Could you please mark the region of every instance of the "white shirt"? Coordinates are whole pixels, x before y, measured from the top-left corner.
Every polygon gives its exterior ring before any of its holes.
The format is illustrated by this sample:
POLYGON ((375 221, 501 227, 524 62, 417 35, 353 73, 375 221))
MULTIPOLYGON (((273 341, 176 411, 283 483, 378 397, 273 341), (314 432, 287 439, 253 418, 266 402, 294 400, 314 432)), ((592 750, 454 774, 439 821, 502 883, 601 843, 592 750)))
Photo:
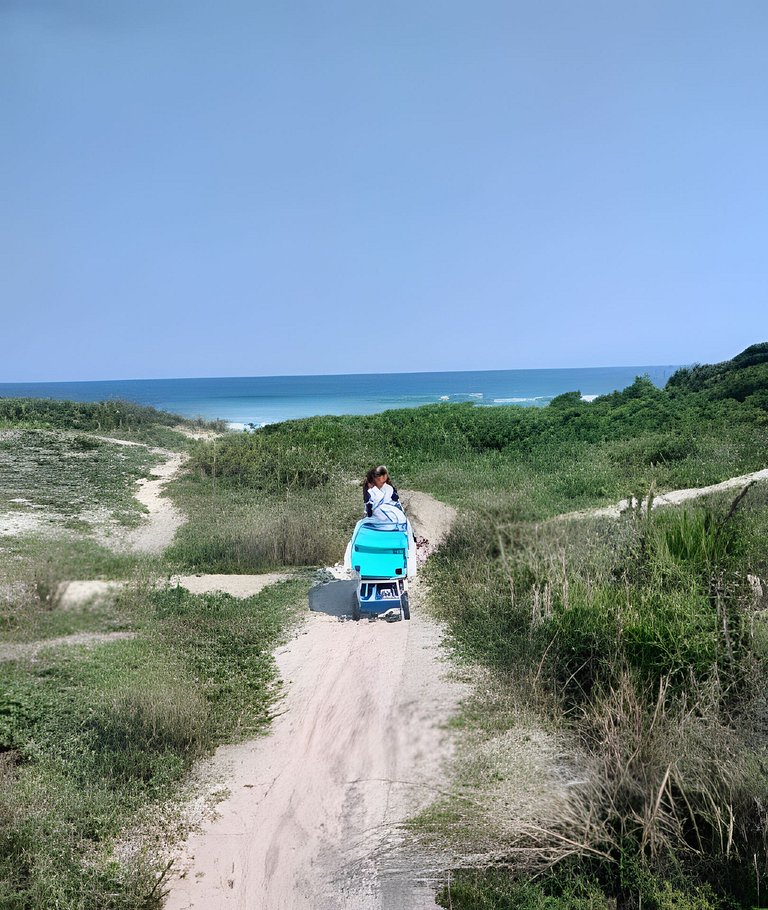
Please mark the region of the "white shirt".
POLYGON ((375 521, 392 522, 402 523, 406 521, 404 511, 398 502, 392 500, 393 488, 389 483, 384 483, 381 488, 374 485, 367 490, 365 499, 366 503, 370 503, 372 510, 371 518, 375 521))

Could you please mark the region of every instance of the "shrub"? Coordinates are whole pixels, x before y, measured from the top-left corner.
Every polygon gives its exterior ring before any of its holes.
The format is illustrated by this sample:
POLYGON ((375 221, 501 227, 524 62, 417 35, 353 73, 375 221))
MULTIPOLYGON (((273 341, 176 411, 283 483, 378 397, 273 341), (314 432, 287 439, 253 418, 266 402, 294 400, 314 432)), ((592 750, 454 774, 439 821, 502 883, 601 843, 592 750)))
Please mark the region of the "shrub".
POLYGON ((169 674, 157 679, 130 680, 103 698, 87 721, 86 728, 99 772, 103 777, 124 780, 135 778, 147 782, 167 777, 172 779, 182 772, 192 758, 202 753, 211 743, 209 710, 205 697, 189 685, 189 681, 169 674))
POLYGON ((65 400, 34 398, 14 398, 0 397, 0 422, 6 422, 12 425, 43 427, 47 428, 106 431, 122 429, 133 429, 154 424, 170 426, 186 421, 178 415, 123 400, 114 399, 97 402, 78 402, 65 400))
POLYGON ((202 477, 210 477, 246 485, 259 490, 278 492, 312 489, 322 486, 331 478, 332 470, 328 453, 317 447, 302 447, 286 442, 268 440, 267 436, 257 433, 233 435, 222 440, 199 445, 195 448, 192 458, 192 464, 202 477))

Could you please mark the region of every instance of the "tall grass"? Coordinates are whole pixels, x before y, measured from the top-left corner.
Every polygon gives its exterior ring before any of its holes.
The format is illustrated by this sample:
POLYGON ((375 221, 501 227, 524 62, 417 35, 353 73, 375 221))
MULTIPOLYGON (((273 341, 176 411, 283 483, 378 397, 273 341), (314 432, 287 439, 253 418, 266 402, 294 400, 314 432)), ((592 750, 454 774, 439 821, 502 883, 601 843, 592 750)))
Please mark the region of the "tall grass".
MULTIPOLYGON (((720 499, 694 507, 629 516, 609 527, 588 521, 527 526, 489 516, 464 519, 430 567, 436 609, 450 622, 457 652, 492 667, 501 685, 514 687, 518 701, 533 707, 556 699, 565 736, 575 737, 584 783, 570 794, 582 808, 563 814, 568 826, 554 821, 513 825, 497 844, 497 854, 511 870, 557 866, 571 883, 591 869, 597 874, 604 892, 629 905, 662 907, 674 891, 680 901, 695 895, 708 906, 750 905, 765 891, 768 856, 768 783, 758 757, 768 745, 765 706, 768 694, 763 653, 754 645, 755 598, 745 576, 766 569, 758 543, 768 530, 763 488, 728 501, 720 499)), ((465 904, 452 895, 452 906, 474 906, 471 887, 465 904)), ((507 872, 511 894, 519 887, 507 872)))
POLYGON ((248 488, 271 495, 332 488, 342 479, 351 484, 370 464, 386 463, 398 484, 430 490, 456 504, 481 511, 490 498, 515 499, 520 517, 535 519, 620 499, 641 490, 699 486, 762 467, 768 438, 768 420, 761 420, 762 411, 746 403, 711 399, 701 394, 666 393, 640 380, 633 387, 590 403, 569 400, 564 405, 539 409, 477 407, 470 404, 428 406, 361 417, 328 417, 286 422, 195 447, 191 464, 201 478, 217 478, 222 487, 248 488))
POLYGON ((243 573, 261 572, 282 567, 314 566, 334 564, 342 558, 350 530, 361 513, 362 501, 359 487, 339 479, 319 489, 289 490, 281 494, 256 490, 247 485, 224 484, 220 478, 191 476, 175 484, 171 492, 190 519, 178 532, 174 544, 166 553, 166 560, 175 567, 188 571, 243 573))

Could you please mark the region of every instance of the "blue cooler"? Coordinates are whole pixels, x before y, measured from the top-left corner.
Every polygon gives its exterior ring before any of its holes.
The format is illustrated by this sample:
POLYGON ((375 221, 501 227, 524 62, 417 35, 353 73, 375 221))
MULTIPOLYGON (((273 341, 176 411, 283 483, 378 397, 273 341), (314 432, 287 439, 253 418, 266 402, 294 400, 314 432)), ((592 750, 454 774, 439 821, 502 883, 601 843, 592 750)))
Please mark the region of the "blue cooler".
POLYGON ((371 615, 399 611, 402 618, 410 619, 407 585, 407 561, 409 542, 405 523, 386 523, 363 520, 357 525, 351 544, 350 562, 353 570, 359 579, 358 589, 352 616, 357 620, 363 613, 371 615))

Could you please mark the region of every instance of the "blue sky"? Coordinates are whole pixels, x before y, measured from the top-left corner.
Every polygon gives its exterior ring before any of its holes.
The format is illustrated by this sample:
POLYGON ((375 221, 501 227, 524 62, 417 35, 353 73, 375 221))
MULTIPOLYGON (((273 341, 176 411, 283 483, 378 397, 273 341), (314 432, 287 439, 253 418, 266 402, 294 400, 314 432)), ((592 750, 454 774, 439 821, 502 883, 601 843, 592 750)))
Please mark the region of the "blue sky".
POLYGON ((0 381, 595 366, 719 361, 768 336, 768 53, 768 5, 763 0, 584 2, 309 2, 242 0, 0 0, 0 302, 3 336, 0 381))

